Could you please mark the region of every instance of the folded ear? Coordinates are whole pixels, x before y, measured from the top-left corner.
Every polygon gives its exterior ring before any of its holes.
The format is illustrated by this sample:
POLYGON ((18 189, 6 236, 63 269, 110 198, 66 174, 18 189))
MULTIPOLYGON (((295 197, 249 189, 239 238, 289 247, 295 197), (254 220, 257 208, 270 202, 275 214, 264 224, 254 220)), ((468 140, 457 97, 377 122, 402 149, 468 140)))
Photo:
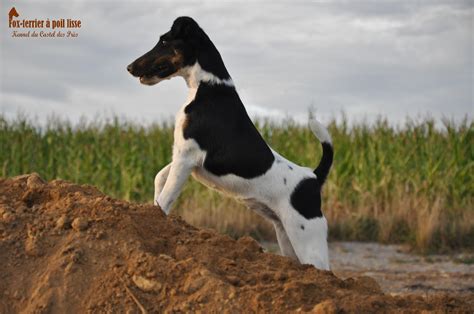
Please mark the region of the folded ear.
POLYGON ((199 26, 192 18, 188 17, 178 17, 174 22, 171 29, 171 34, 173 38, 180 39, 187 39, 199 34, 200 27, 199 26))

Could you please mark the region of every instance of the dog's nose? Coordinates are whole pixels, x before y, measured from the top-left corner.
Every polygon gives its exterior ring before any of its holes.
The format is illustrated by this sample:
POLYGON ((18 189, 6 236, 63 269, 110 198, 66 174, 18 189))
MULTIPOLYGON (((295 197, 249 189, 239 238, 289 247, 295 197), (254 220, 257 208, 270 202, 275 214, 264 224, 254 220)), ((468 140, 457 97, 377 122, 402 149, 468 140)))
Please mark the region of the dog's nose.
POLYGON ((127 68, 128 72, 132 73, 130 72, 132 72, 132 68, 133 68, 132 64, 128 65, 127 68))

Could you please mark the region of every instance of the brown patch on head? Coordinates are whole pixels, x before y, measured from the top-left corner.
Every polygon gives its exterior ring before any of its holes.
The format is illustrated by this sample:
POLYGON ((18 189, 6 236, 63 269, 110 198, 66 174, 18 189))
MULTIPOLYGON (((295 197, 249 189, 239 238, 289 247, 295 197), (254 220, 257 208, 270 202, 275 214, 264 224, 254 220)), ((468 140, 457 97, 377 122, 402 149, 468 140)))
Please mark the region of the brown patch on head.
MULTIPOLYGON (((184 61, 184 57, 183 56, 178 50, 174 49, 173 51, 173 55, 167 55, 158 57, 152 62, 157 65, 161 64, 164 62, 168 62, 172 64, 176 69, 180 69, 183 65, 184 61)), ((137 66, 145 66, 146 60, 142 60, 141 59, 137 66)))
POLYGON ((176 66, 177 68, 181 68, 183 65, 184 58, 181 52, 175 49, 174 50, 174 54, 170 60, 172 64, 176 66))
POLYGON ((190 117, 186 116, 182 124, 182 130, 184 131, 187 127, 189 123, 189 118, 190 117))

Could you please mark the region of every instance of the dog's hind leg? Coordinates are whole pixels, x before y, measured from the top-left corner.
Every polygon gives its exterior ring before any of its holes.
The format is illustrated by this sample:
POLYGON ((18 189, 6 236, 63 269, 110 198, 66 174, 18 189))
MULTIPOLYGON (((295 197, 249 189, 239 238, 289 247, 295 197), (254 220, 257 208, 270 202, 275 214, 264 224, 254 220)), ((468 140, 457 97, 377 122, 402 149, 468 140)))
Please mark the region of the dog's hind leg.
POLYGON ((282 217, 282 223, 289 240, 300 263, 305 264, 313 264, 317 269, 329 270, 329 259, 327 239, 327 222, 325 216, 309 219, 307 219, 299 215, 291 206, 286 212, 291 214, 282 217))
POLYGON ((279 218, 271 208, 264 204, 253 199, 247 199, 243 201, 247 207, 266 219, 273 224, 276 233, 277 239, 280 249, 282 255, 289 257, 298 261, 297 257, 289 239, 279 218))
POLYGON ((161 192, 162 191, 168 177, 171 166, 171 163, 170 163, 164 167, 159 171, 155 177, 154 182, 154 205, 158 205, 158 198, 161 192))
POLYGON ((279 218, 271 208, 264 204, 253 199, 245 199, 244 202, 248 208, 252 210, 272 223, 274 227, 276 233, 277 239, 280 249, 282 255, 286 256, 298 261, 298 258, 294 250, 282 224, 279 218))
POLYGON ((281 222, 278 221, 273 223, 281 253, 283 255, 291 258, 297 261, 299 261, 299 260, 287 235, 281 222))

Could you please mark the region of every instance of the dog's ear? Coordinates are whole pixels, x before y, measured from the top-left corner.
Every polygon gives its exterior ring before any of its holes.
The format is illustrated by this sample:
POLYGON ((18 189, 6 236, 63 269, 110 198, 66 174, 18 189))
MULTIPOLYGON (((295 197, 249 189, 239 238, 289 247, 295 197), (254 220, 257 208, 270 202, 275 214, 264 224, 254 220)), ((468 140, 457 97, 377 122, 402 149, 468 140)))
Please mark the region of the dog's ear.
POLYGON ((198 36, 200 27, 199 26, 192 18, 188 17, 178 17, 174 22, 171 29, 171 34, 173 38, 180 39, 189 39, 198 36))

